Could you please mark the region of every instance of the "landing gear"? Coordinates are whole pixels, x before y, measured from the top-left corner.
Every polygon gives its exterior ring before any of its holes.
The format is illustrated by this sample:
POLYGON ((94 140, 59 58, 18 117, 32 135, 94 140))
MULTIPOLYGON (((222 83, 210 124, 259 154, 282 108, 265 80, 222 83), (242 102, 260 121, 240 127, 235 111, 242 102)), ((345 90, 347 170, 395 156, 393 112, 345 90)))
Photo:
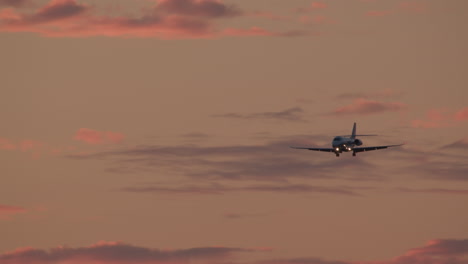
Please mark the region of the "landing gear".
POLYGON ((356 156, 356 152, 353 152, 353 156, 356 156))
POLYGON ((337 158, 338 156, 339 158, 339 153, 335 153, 337 158))

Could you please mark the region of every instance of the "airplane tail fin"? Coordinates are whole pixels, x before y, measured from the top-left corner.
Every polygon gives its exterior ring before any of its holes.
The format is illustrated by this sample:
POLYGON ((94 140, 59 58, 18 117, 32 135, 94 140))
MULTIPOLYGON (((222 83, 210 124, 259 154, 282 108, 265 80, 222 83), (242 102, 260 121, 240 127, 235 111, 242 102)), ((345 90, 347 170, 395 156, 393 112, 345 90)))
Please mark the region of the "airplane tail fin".
POLYGON ((356 137, 356 123, 354 123, 351 136, 351 139, 355 139, 356 137))
POLYGON ((367 134, 357 135, 356 132, 356 123, 354 123, 352 131, 352 134, 351 135, 347 135, 343 137, 348 137, 352 139, 355 139, 356 137, 371 136, 379 136, 375 134, 367 134))

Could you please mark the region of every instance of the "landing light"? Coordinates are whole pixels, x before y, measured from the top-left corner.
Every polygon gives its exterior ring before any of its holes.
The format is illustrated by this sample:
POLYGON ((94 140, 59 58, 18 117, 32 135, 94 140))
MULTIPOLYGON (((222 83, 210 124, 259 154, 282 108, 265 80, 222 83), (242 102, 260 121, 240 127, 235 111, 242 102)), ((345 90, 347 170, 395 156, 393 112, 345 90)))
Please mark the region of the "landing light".
POLYGON ((339 151, 339 148, 336 148, 336 151, 339 151))

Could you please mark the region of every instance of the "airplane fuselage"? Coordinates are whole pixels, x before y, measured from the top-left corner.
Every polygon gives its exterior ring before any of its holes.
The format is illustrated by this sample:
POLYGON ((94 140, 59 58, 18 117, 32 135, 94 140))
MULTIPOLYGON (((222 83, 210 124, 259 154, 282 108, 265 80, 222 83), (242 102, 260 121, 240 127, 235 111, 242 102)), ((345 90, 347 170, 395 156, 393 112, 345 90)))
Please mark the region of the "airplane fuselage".
POLYGON ((338 154, 344 152, 349 152, 353 151, 354 147, 362 145, 362 141, 358 139, 345 137, 341 136, 338 136, 333 139, 332 144, 332 149, 333 147, 335 153, 338 154))

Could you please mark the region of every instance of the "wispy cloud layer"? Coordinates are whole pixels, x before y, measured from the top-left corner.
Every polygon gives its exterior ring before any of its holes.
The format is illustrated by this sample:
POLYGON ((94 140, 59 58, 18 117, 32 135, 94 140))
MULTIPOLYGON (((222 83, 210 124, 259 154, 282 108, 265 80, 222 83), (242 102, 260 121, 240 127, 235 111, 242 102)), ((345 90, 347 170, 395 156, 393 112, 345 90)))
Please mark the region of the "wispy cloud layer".
POLYGON ((353 196, 358 196, 359 194, 349 187, 337 187, 315 186, 304 184, 287 184, 283 183, 278 185, 254 185, 238 187, 228 186, 219 184, 205 185, 182 186, 170 187, 157 185, 153 185, 142 187, 131 187, 121 188, 122 191, 139 193, 184 194, 224 194, 234 192, 269 192, 297 194, 312 193, 322 193, 337 194, 353 196))
POLYGON ((242 12, 239 8, 233 5, 228 5, 224 4, 220 1, 208 0, 195 1, 191 0, 162 0, 157 2, 156 11, 160 11, 163 13, 185 15, 192 16, 207 17, 211 17, 215 18, 220 17, 228 17, 240 15, 242 12))
POLYGON ((362 98, 355 100, 352 104, 337 108, 337 109, 333 110, 330 114, 334 116, 355 115, 369 115, 382 113, 387 112, 398 112, 406 109, 408 107, 404 104, 399 102, 383 102, 374 100, 370 100, 362 98))
POLYGON ((97 131, 92 129, 84 128, 80 128, 76 133, 74 137, 75 140, 84 142, 90 144, 120 143, 125 139, 125 135, 121 133, 116 132, 104 131, 97 131))
POLYGON ((436 194, 451 194, 468 195, 468 189, 454 189, 438 188, 424 189, 404 188, 398 188, 398 190, 402 192, 413 193, 417 193, 436 194))
POLYGON ((287 179, 302 178, 312 179, 351 178, 358 176, 353 173, 346 173, 346 176, 338 176, 337 170, 355 171, 354 168, 369 168, 366 174, 359 173, 360 180, 371 179, 375 176, 370 169, 375 165, 360 159, 335 159, 325 160, 309 159, 311 153, 291 149, 289 146, 299 144, 306 141, 292 139, 283 141, 276 141, 263 145, 238 146, 234 145, 228 146, 201 146, 191 145, 169 146, 142 146, 131 148, 85 155, 69 155, 68 157, 76 159, 86 159, 103 158, 118 161, 111 171, 125 173, 138 171, 142 169, 157 169, 168 174, 189 177, 194 179, 215 180, 242 180, 265 181, 287 181, 287 179))
MULTIPOLYGON (((156 264, 169 263, 175 264, 194 263, 235 263, 235 253, 253 253, 272 250, 267 248, 257 248, 201 247, 197 248, 170 250, 164 250, 135 246, 119 242, 100 242, 96 244, 86 247, 73 248, 69 247, 58 247, 47 251, 39 249, 30 248, 20 249, 10 252, 0 254, 0 262, 4 264, 37 264, 94 263, 107 264, 152 263, 156 264)), ((408 250, 405 254, 388 260, 380 261, 339 261, 325 260, 313 257, 307 258, 273 259, 253 262, 246 262, 246 264, 411 264, 466 264, 468 260, 468 240, 444 239, 430 240, 425 246, 408 250)))
POLYGON ((194 261, 202 261, 210 263, 217 260, 229 258, 232 254, 242 252, 251 252, 255 250, 251 249, 218 247, 205 247, 174 250, 162 250, 135 246, 118 242, 100 242, 96 244, 86 247, 75 248, 65 247, 60 247, 54 248, 48 251, 34 248, 19 249, 12 252, 5 253, 0 255, 0 263, 5 264, 40 264, 91 263, 114 264, 147 263, 191 263, 194 261))
POLYGON ((76 0, 52 0, 44 6, 32 12, 18 10, 22 5, 23 1, 3 0, 4 5, 13 6, 17 8, 6 8, 0 10, 0 32, 31 32, 50 37, 84 37, 97 36, 120 37, 134 37, 147 38, 154 37, 166 39, 183 38, 211 38, 231 36, 295 36, 306 34, 298 31, 288 31, 280 32, 261 28, 257 26, 253 26, 246 28, 227 28, 219 29, 217 21, 221 18, 231 18, 243 16, 244 12, 234 4, 227 4, 220 0, 158 0, 154 6, 145 8, 139 16, 106 16, 98 15, 95 7, 86 4, 82 4, 76 0))
POLYGON ((293 107, 295 108, 290 108, 283 111, 273 112, 247 113, 249 114, 237 113, 232 113, 217 115, 214 117, 234 118, 239 119, 268 119, 275 120, 298 121, 304 121, 303 116, 304 112, 302 108, 298 107, 293 107))
POLYGON ((0 7, 3 6, 11 6, 18 7, 23 5, 27 3, 30 0, 0 0, 0 7))
POLYGON ((449 127, 454 126, 459 122, 468 121, 468 107, 465 107, 455 112, 447 109, 431 109, 427 110, 425 119, 416 119, 412 121, 412 126, 416 128, 434 128, 449 127))
POLYGON ((0 149, 7 150, 13 150, 17 149, 17 147, 11 140, 4 138, 0 138, 0 149))
POLYGON ((464 107, 464 108, 455 113, 455 119, 458 121, 464 121, 468 120, 468 107, 464 107))
POLYGON ((14 215, 24 213, 26 213, 26 209, 22 207, 17 206, 13 206, 0 204, 0 220, 3 220, 8 219, 14 215))

